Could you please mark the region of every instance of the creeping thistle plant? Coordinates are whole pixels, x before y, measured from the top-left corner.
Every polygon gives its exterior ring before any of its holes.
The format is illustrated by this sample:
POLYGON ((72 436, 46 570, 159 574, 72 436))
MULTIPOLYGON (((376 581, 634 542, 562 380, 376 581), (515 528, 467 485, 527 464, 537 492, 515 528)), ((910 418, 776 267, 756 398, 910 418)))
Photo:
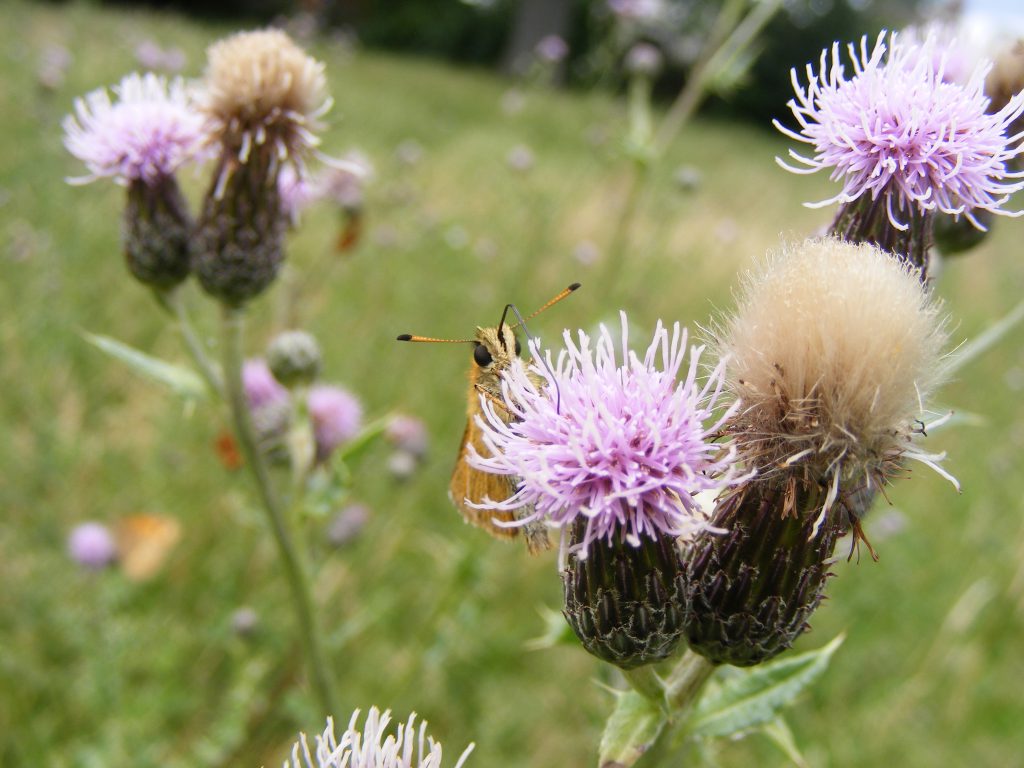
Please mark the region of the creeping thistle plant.
MULTIPOLYGON (((315 338, 300 330, 279 334, 267 347, 264 358, 245 359, 243 329, 250 302, 273 284, 286 257, 286 228, 297 221, 298 210, 317 196, 309 181, 308 163, 315 159, 355 179, 361 168, 318 154, 320 119, 330 106, 323 64, 309 56, 281 31, 267 30, 238 33, 210 46, 205 77, 195 85, 150 74, 126 76, 110 93, 102 88, 75 102, 75 114, 65 119, 65 146, 90 172, 72 183, 86 183, 106 176, 127 188, 122 242, 129 271, 171 312, 199 373, 163 362, 106 337, 88 337, 102 349, 194 398, 208 394, 224 401, 230 413, 234 437, 219 445, 234 466, 241 462, 254 481, 290 587, 312 687, 325 716, 335 712, 333 676, 312 600, 310 559, 299 545, 296 526, 314 513, 329 514, 346 500, 351 474, 345 464, 390 423, 385 418, 364 426, 362 407, 356 395, 320 380, 321 353, 315 338), (195 332, 182 295, 191 274, 221 310, 220 362, 215 362, 195 332), (175 176, 186 164, 212 160, 212 175, 195 218, 175 176), (290 476, 273 470, 278 464, 290 467, 290 476)), ((75 557, 95 567, 106 560, 102 537, 92 530, 79 533, 71 545, 75 557)))

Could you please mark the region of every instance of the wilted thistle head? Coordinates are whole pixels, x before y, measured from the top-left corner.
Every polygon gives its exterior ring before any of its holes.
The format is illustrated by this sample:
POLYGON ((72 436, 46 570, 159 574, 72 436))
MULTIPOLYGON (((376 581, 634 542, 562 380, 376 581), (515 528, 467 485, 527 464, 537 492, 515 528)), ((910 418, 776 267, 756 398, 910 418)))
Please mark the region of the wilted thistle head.
POLYGON ((918 459, 938 470, 940 457, 923 452, 914 442, 923 432, 924 404, 943 376, 941 357, 947 338, 939 306, 920 283, 915 270, 876 247, 828 238, 791 245, 767 259, 762 267, 746 277, 735 312, 720 330, 720 352, 728 358, 728 386, 744 403, 729 424, 741 459, 758 473, 758 480, 802 474, 810 482, 829 489, 822 509, 834 503, 840 485, 852 482, 878 489, 899 471, 904 459, 918 459))
POLYGON ((275 30, 239 33, 214 44, 208 51, 208 68, 199 101, 220 154, 215 177, 206 198, 198 229, 196 271, 203 289, 228 305, 240 306, 267 288, 276 276, 284 257, 284 231, 291 212, 282 203, 278 177, 284 164, 291 164, 301 176, 306 158, 319 141, 315 133, 318 117, 329 108, 323 65, 303 52, 285 33, 275 30))
POLYGON ((237 33, 215 43, 207 50, 208 62, 201 105, 211 124, 211 134, 215 136, 226 152, 234 155, 238 163, 246 164, 253 152, 269 151, 279 163, 287 160, 300 166, 308 152, 319 144, 317 119, 329 109, 331 104, 326 92, 324 65, 308 55, 283 31, 269 29, 237 33))
POLYGON ((702 348, 687 348, 687 333, 676 323, 670 332, 659 322, 643 359, 628 346, 627 316, 621 312, 621 352, 618 356, 612 334, 603 324, 595 346, 582 330, 575 341, 567 330, 557 363, 539 364, 512 367, 502 382, 505 404, 515 419, 508 424, 489 399, 481 399, 485 418, 479 422, 491 457, 470 454, 470 465, 487 472, 521 478, 518 491, 506 501, 483 505, 488 509, 534 508, 532 513, 509 526, 540 519, 562 529, 578 521, 585 523, 585 532, 572 551, 583 559, 594 541, 623 542, 638 547, 642 538, 689 535, 703 526, 703 516, 692 495, 698 491, 724 488, 733 481, 732 455, 711 439, 730 411, 714 415, 724 370, 719 363, 702 387, 697 381, 702 348), (676 380, 689 357, 684 380, 676 380))
MULTIPOLYGON (((315 749, 311 751, 304 733, 291 749, 290 759, 284 762, 283 768, 442 768, 442 745, 426 734, 427 723, 423 721, 416 727, 413 713, 405 723, 397 723, 393 734, 387 732, 391 719, 390 709, 381 713, 375 706, 368 711, 363 727, 358 728, 359 710, 354 712, 347 728, 340 736, 336 737, 332 718, 328 718, 325 730, 316 737, 315 749)), ((461 768, 474 748, 472 743, 462 753, 453 768, 461 768)))
POLYGON ((84 163, 90 172, 88 176, 70 179, 71 183, 87 183, 107 176, 128 188, 123 235, 126 260, 133 275, 142 282, 158 288, 169 288, 184 280, 189 272, 191 256, 192 221, 174 176, 179 167, 197 156, 205 137, 203 118, 195 112, 180 78, 168 84, 162 77, 134 73, 125 77, 113 90, 117 98, 113 102, 107 89, 101 88, 75 101, 75 115, 66 117, 63 124, 67 149, 84 163))
MULTIPOLYGON (((1022 152, 1021 135, 1012 136, 1008 128, 1024 109, 1024 95, 1015 97, 992 115, 983 88, 988 65, 982 64, 962 83, 947 82, 944 77, 949 54, 937 51, 938 40, 933 33, 921 44, 890 34, 888 46, 883 32, 870 50, 866 36, 858 49, 851 43, 847 48, 853 71, 848 77, 838 43, 822 52, 817 71, 811 64, 806 67, 807 86, 801 85, 796 69, 791 72, 796 98, 787 103, 800 127, 794 131, 774 120, 775 126, 786 135, 813 148, 810 158, 791 150, 790 157, 801 165, 793 167, 780 160, 782 167, 797 173, 811 173, 825 169, 843 186, 838 194, 811 207, 858 202, 884 206, 885 219, 880 211, 870 215, 870 225, 886 221, 896 231, 905 231, 915 218, 936 211, 963 216, 983 229, 974 212, 984 210, 1005 215, 1020 215, 1001 209, 1011 194, 1024 186, 1006 164, 1022 152)), ((855 239, 886 243, 871 237, 851 237, 855 239)), ((836 231, 850 237, 851 232, 836 231)))

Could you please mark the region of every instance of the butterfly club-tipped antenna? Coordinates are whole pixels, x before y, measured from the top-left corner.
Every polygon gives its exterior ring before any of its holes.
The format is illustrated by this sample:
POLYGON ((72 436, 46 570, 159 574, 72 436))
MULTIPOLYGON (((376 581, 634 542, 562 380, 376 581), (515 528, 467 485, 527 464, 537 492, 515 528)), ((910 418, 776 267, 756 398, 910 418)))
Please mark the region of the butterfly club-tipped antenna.
POLYGON ((476 339, 446 339, 422 336, 410 334, 400 334, 395 340, 409 342, 432 343, 476 343, 476 339))

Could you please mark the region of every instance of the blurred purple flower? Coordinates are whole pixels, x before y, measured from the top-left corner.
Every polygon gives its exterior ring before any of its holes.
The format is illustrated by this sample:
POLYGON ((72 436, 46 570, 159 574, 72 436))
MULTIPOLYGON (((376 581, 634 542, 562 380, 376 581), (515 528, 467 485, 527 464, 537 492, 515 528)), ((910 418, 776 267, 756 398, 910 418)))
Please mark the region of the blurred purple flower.
POLYGON ((358 434, 362 425, 362 407, 358 399, 345 389, 330 385, 319 385, 311 388, 308 397, 308 407, 313 424, 318 459, 324 460, 340 445, 350 440, 358 434))
POLYGON ((113 89, 117 101, 112 101, 107 88, 100 88, 75 101, 75 115, 68 115, 63 122, 65 146, 71 154, 84 162, 90 173, 83 177, 68 180, 72 183, 87 183, 103 177, 111 177, 122 183, 140 179, 150 186, 163 177, 171 175, 182 165, 195 157, 204 141, 204 119, 189 101, 183 80, 177 79, 169 84, 165 79, 153 74, 141 75, 134 73, 127 76, 113 89))
POLYGON ((42 51, 37 72, 38 83, 44 88, 51 90, 55 90, 63 85, 67 70, 72 61, 72 56, 69 50, 64 46, 55 44, 49 44, 42 51))
POLYGON ((429 440, 426 427, 423 421, 415 417, 403 414, 397 414, 388 421, 385 431, 386 438, 399 449, 407 452, 416 457, 420 457, 426 454, 429 444, 429 440))
POLYGON ((535 53, 541 60, 547 63, 554 64, 560 62, 565 59, 569 52, 569 47, 565 40, 561 37, 557 35, 547 35, 538 42, 535 47, 535 53))
POLYGON ((163 71, 175 73, 184 68, 187 58, 185 54, 181 49, 176 47, 165 49, 151 39, 146 38, 135 47, 135 57, 140 66, 145 69, 163 71))
POLYGON ((655 21, 664 15, 666 10, 665 0, 608 0, 608 8, 613 14, 621 19, 639 21, 655 21))
POLYGON ((260 622, 258 613, 252 607, 244 606, 239 608, 232 614, 231 621, 232 630, 240 637, 251 637, 257 630, 260 622))
POLYGON ((117 551, 115 540, 109 529, 101 523, 93 522, 86 522, 76 526, 69 535, 67 542, 67 551, 72 560, 84 567, 93 570, 99 570, 108 566, 116 559, 117 551))
POLYGON ((526 145, 520 144, 513 147, 509 152, 507 156, 507 164, 513 170, 522 173, 529 171, 535 165, 535 157, 533 151, 526 145))
POLYGON ((830 169, 830 178, 843 182, 842 190, 833 198, 808 205, 815 207, 851 202, 865 195, 884 202, 890 224, 901 232, 908 227, 904 222, 913 205, 923 212, 935 210, 968 218, 978 229, 985 229, 972 213, 978 209, 1013 216, 1020 212, 1006 212, 1000 208, 1024 183, 1004 181, 1023 177, 1007 169, 1007 162, 1021 153, 1024 134, 1008 137, 1008 126, 1024 112, 1024 93, 1016 95, 1000 112, 986 114, 989 103, 983 89, 988 65, 977 67, 964 85, 944 82, 934 64, 936 39, 933 35, 919 46, 890 35, 888 49, 882 32, 869 52, 867 38, 862 38, 859 51, 852 44, 847 47, 854 73, 848 80, 837 43, 822 53, 816 74, 812 65, 806 66, 807 88, 800 86, 796 69, 791 72, 796 98, 787 103, 799 124, 799 131, 790 130, 776 120, 773 124, 786 136, 814 147, 813 157, 805 157, 792 150, 789 157, 807 167, 795 168, 778 159, 779 165, 798 174, 830 169))
POLYGON ((401 450, 396 450, 388 457, 387 464, 388 471, 392 476, 398 480, 406 480, 416 473, 419 463, 417 457, 407 451, 401 450))
POLYGON ((317 191, 314 185, 305 173, 300 174, 292 164, 284 164, 278 175, 278 187, 282 210, 293 223, 297 223, 299 215, 317 196, 317 191))
POLYGON ((676 323, 670 332, 659 323, 644 359, 629 348, 626 314, 621 312, 621 364, 616 362, 615 341, 603 324, 595 348, 582 330, 576 344, 567 330, 564 335, 565 347, 554 364, 548 351, 546 365, 532 364, 532 373, 544 381, 540 389, 533 384, 524 365, 512 366, 502 383, 504 399, 515 419, 508 424, 489 399, 481 398, 484 417, 479 421, 490 458, 471 452, 470 465, 484 471, 521 478, 517 492, 504 502, 484 502, 480 508, 503 510, 531 508, 535 511, 509 525, 541 520, 562 528, 583 519, 587 525, 576 554, 582 559, 593 541, 619 539, 638 547, 643 536, 689 535, 706 527, 706 517, 692 495, 700 491, 721 489, 736 481, 732 449, 712 443, 712 436, 737 406, 712 414, 723 385, 724 363, 717 364, 702 388, 696 381, 703 347, 689 349, 689 368, 682 383, 676 379, 687 358, 687 333, 676 323))
POLYGON ((370 518, 370 508, 363 504, 355 503, 348 505, 341 509, 329 523, 326 530, 326 537, 331 546, 338 547, 346 545, 358 536, 370 518))
POLYGON ((625 70, 631 74, 653 77, 659 73, 663 65, 664 58, 660 49, 655 45, 644 42, 640 42, 630 48, 625 57, 625 70))
POLYGON ((254 410, 286 403, 289 399, 288 390, 275 379, 266 361, 260 357, 244 361, 242 376, 244 388, 250 408, 254 410))
POLYGON ((333 201, 346 210, 357 211, 363 207, 367 182, 373 178, 375 171, 372 163, 366 155, 354 149, 318 174, 314 183, 314 197, 333 201))

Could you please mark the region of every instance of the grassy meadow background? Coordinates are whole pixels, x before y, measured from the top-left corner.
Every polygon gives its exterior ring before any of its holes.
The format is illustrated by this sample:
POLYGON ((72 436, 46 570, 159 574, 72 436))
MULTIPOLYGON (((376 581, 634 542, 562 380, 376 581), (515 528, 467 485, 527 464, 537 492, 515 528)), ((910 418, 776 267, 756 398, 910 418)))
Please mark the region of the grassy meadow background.
MULTIPOLYGON (((563 768, 592 765, 615 678, 578 647, 525 648, 545 628, 540 610, 560 608, 560 584, 552 554, 533 559, 464 525, 445 497, 449 474, 463 426, 466 348, 397 344, 399 332, 464 337, 478 324, 493 325, 505 301, 530 310, 574 280, 584 287, 530 326, 552 344, 564 327, 592 329, 627 309, 638 344, 658 318, 694 326, 730 304, 736 273, 783 239, 801 237, 827 223, 830 212, 805 210, 800 202, 831 195, 828 179, 790 176, 774 164, 787 145, 766 129, 699 120, 682 133, 641 198, 625 263, 614 283, 573 255, 583 240, 606 252, 628 171, 620 148, 625 108, 613 95, 525 89, 525 108, 510 116, 500 106, 510 83, 486 74, 319 43, 311 49, 326 62, 335 105, 323 146, 330 155, 361 149, 375 164, 363 240, 351 256, 336 255, 337 212, 311 209, 290 242, 288 278, 253 305, 249 352, 257 355, 272 332, 296 323, 316 334, 325 349, 325 377, 359 393, 371 418, 397 410, 419 415, 429 427, 433 450, 421 471, 403 484, 390 478, 382 445, 356 467, 355 494, 374 511, 360 539, 337 551, 316 543, 320 621, 328 629, 344 712, 374 704, 424 716, 452 759, 469 740, 478 743, 470 767, 563 768), (682 163, 698 168, 704 179, 697 192, 681 192, 672 177, 682 163), (505 157, 518 143, 530 147, 537 161, 526 173, 510 170, 505 157), (423 146, 423 158, 413 167, 396 160, 396 146, 410 139, 423 146)), ((85 344, 80 331, 108 334, 152 353, 183 362, 177 338, 150 297, 125 271, 118 243, 123 190, 106 183, 76 189, 62 180, 82 169, 62 148, 60 122, 75 98, 136 68, 134 48, 147 37, 188 53, 187 76, 200 75, 206 45, 233 29, 81 3, 50 5, 8 0, 0 9, 0 760, 2 766, 278 766, 298 730, 320 731, 323 721, 304 686, 287 589, 246 476, 223 469, 212 448, 227 416, 209 403, 189 408, 85 344), (140 512, 173 515, 183 523, 183 539, 160 577, 139 585, 117 572, 84 573, 64 553, 72 526, 140 512), (63 85, 49 93, 36 84, 38 62, 52 44, 74 56, 63 85), (261 626, 250 640, 232 632, 231 615, 242 605, 256 609, 261 626)), ((930 437, 964 487, 962 496, 925 469, 891 489, 895 511, 880 504, 866 527, 881 561, 839 562, 825 602, 798 647, 819 647, 841 631, 848 637, 826 674, 788 715, 811 766, 1011 766, 1024 761, 1024 462, 1024 331, 1017 330, 941 391, 942 404, 977 416, 976 423, 930 437)), ((1001 220, 984 248, 948 265, 936 282, 963 340, 1009 309, 1022 297, 1024 221, 1001 220)), ((721 766, 787 765, 785 758, 761 736, 720 746, 721 766)), ((191 284, 189 302, 214 334, 210 309, 191 284)), ((195 201, 205 181, 186 173, 183 180, 195 201)))

